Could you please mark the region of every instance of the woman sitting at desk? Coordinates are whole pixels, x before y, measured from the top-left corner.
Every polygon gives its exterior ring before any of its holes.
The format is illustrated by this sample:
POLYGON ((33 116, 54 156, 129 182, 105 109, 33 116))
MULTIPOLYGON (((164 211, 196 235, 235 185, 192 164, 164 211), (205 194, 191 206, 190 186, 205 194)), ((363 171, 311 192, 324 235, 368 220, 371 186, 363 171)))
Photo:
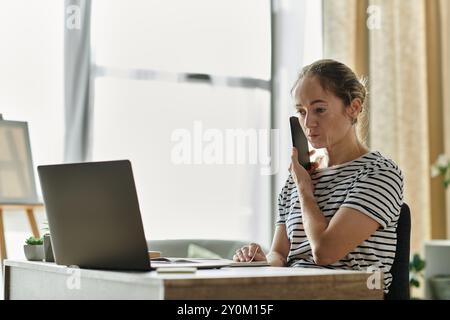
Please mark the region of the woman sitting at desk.
POLYGON ((270 253, 266 255, 259 245, 253 243, 238 250, 233 258, 235 261, 266 260, 273 266, 312 267, 339 269, 365 270, 369 267, 384 272, 386 293, 392 280, 392 276, 389 272, 395 256, 396 246, 396 228, 403 200, 403 176, 401 171, 393 161, 384 157, 379 151, 371 151, 357 138, 356 127, 358 116, 362 113, 367 89, 357 78, 354 72, 344 64, 331 60, 321 60, 303 68, 293 89, 300 124, 310 143, 315 149, 325 148, 327 160, 314 161, 309 172, 299 164, 296 149, 292 149, 292 160, 289 170, 290 174, 278 198, 279 212, 276 223, 276 228, 270 253))

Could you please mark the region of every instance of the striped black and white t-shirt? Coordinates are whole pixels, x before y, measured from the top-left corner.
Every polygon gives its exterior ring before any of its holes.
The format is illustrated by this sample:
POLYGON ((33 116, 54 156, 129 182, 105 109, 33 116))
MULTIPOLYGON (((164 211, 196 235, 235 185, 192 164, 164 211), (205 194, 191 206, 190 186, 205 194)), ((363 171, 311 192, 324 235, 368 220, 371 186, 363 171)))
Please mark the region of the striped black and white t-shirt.
POLYGON ((354 160, 340 165, 316 170, 311 176, 314 187, 314 196, 321 211, 329 221, 340 207, 349 207, 355 209, 377 221, 380 225, 379 229, 340 261, 326 266, 318 266, 314 262, 310 245, 303 227, 302 212, 295 183, 290 175, 278 198, 279 213, 275 224, 285 224, 291 246, 287 261, 287 266, 298 267, 310 267, 338 269, 366 270, 370 267, 374 270, 381 270, 384 274, 385 293, 387 293, 392 280, 390 271, 396 251, 396 229, 401 207, 403 203, 403 174, 396 164, 391 160, 386 158, 377 151, 367 153, 354 160))

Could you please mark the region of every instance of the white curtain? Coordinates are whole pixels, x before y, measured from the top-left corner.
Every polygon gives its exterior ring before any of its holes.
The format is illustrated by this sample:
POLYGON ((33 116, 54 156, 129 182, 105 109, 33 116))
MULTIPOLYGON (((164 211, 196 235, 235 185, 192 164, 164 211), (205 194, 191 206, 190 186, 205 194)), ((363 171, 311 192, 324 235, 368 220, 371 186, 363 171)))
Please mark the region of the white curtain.
POLYGON ((430 169, 439 154, 449 150, 449 138, 448 61, 448 0, 324 0, 325 44, 325 56, 336 58, 348 64, 360 75, 368 77, 370 114, 368 135, 371 149, 378 150, 398 163, 405 176, 405 202, 410 205, 412 214, 412 235, 411 242, 412 252, 421 251, 424 240, 448 237, 449 216, 446 212, 445 193, 440 179, 431 179, 430 169))
POLYGON ((64 160, 67 162, 81 162, 87 160, 89 156, 89 137, 91 133, 91 112, 90 107, 92 91, 92 85, 90 68, 91 64, 90 39, 91 0, 65 0, 64 15, 65 32, 64 33, 64 86, 65 90, 64 94, 65 108, 65 145, 64 160))

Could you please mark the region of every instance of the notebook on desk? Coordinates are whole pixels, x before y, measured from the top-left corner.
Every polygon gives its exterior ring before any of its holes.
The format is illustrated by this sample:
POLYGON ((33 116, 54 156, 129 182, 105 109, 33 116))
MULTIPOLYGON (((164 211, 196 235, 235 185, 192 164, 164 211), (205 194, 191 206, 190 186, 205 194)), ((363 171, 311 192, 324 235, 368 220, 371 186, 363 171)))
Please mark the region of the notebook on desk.
POLYGON ((77 266, 83 268, 118 270, 136 270, 149 271, 160 267, 171 268, 189 267, 204 268, 218 268, 230 265, 230 260, 216 259, 217 260, 191 259, 183 261, 150 261, 149 253, 143 227, 131 164, 127 159, 119 161, 95 162, 38 166, 38 171, 44 199, 55 259, 56 264, 77 266))

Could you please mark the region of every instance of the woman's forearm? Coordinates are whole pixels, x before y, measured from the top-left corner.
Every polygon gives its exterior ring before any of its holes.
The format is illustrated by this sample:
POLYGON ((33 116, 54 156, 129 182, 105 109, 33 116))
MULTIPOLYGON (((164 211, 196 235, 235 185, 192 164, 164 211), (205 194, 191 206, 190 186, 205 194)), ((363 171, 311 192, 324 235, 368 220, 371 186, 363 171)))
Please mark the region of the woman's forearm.
POLYGON ((280 253, 273 251, 271 251, 266 257, 269 264, 274 267, 284 267, 286 264, 286 259, 280 253))
POLYGON ((318 206, 316 201, 312 195, 307 197, 300 197, 300 204, 302 209, 303 223, 306 234, 312 246, 317 243, 318 243, 323 233, 326 229, 328 225, 328 222, 318 206))
POLYGON ((318 206, 316 201, 313 196, 307 196, 303 197, 300 197, 300 204, 302 209, 303 223, 304 229, 307 237, 310 243, 314 259, 317 264, 328 264, 324 260, 322 256, 323 251, 320 244, 322 243, 322 237, 324 233, 328 226, 328 221, 323 214, 318 206))

